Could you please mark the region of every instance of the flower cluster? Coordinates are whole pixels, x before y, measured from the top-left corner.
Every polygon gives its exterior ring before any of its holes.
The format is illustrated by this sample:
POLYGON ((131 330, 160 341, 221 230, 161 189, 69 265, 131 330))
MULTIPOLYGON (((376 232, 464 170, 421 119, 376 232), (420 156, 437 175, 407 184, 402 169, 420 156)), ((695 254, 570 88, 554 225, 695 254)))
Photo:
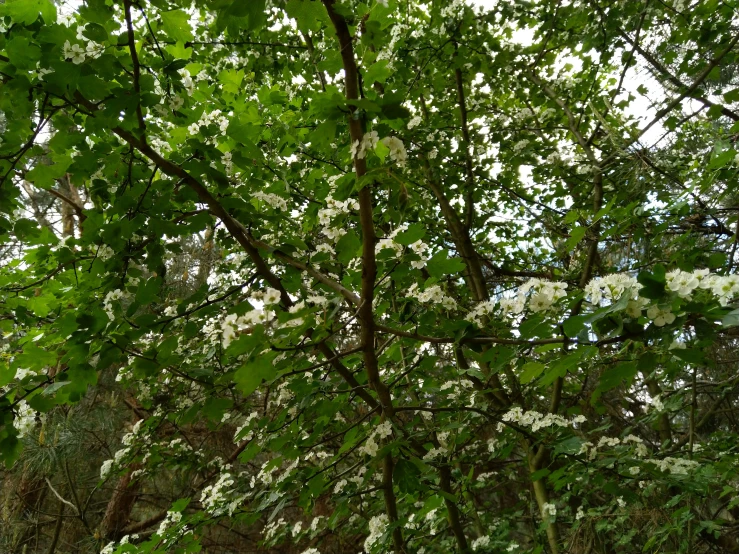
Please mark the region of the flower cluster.
POLYGON ((114 250, 109 246, 104 244, 99 247, 97 252, 97 256, 100 260, 105 261, 113 257, 115 254, 114 250))
MULTIPOLYGON (((474 323, 480 327, 484 326, 484 318, 493 313, 497 303, 493 300, 479 302, 465 318, 466 320, 474 323)), ((521 305, 521 309, 523 309, 523 302, 521 305)), ((502 300, 508 300, 507 298, 502 300)))
MULTIPOLYGON (((518 290, 516 295, 512 297, 501 297, 497 302, 503 315, 516 315, 522 313, 528 303, 528 307, 533 313, 544 312, 552 308, 557 301, 566 296, 567 283, 561 282, 556 282, 533 278, 522 285, 518 290)), ((489 300, 477 304, 465 318, 481 327, 484 323, 484 318, 495 311, 496 300, 489 300)))
MULTIPOLYGON (((407 225, 403 224, 394 229, 388 236, 377 241, 375 250, 377 254, 383 250, 389 249, 393 251, 396 257, 400 257, 404 251, 404 246, 394 240, 398 234, 407 230, 407 225)), ((427 253, 430 247, 420 239, 407 247, 421 259, 417 260, 411 260, 411 266, 415 269, 420 269, 424 267, 429 259, 427 253)))
POLYGON ((545 502, 541 508, 542 518, 546 520, 551 520, 555 518, 557 513, 556 507, 553 503, 545 502))
POLYGON ((377 516, 372 517, 369 522, 369 534, 364 543, 364 550, 367 552, 371 552, 372 547, 377 543, 386 531, 389 524, 389 518, 385 513, 377 516))
POLYGON ((266 193, 262 191, 257 191, 251 194, 252 198, 254 198, 267 204, 274 208, 278 208, 284 212, 287 212, 288 210, 287 202, 281 197, 275 194, 271 193, 266 193))
POLYGON ((407 160, 407 152, 403 143, 399 138, 392 136, 382 138, 382 142, 388 149, 390 158, 401 167, 405 167, 407 160))
POLYGON ((188 96, 192 96, 194 92, 194 82, 188 70, 183 68, 178 70, 178 73, 181 77, 181 84, 188 94, 188 96))
POLYGON ((695 288, 708 289, 715 295, 722 306, 726 306, 735 296, 739 295, 739 275, 734 275, 722 276, 709 274, 708 270, 697 270, 690 274, 683 272, 671 272, 666 275, 667 284, 667 288, 675 292, 683 298, 689 298, 695 288))
POLYGON ((490 536, 485 535, 478 538, 473 541, 471 547, 474 552, 481 549, 489 548, 491 540, 490 536))
POLYGON ((103 46, 92 41, 88 41, 86 48, 82 48, 78 43, 71 44, 69 40, 66 40, 63 46, 63 51, 64 59, 71 59, 74 64, 78 65, 84 62, 87 57, 95 59, 101 56, 104 50, 103 46))
POLYGON ((319 224, 323 227, 322 232, 331 240, 336 242, 347 232, 344 228, 332 226, 332 221, 335 217, 348 214, 354 211, 359 211, 359 206, 358 201, 354 199, 348 199, 344 201, 339 201, 328 195, 326 199, 326 208, 321 208, 318 212, 318 218, 319 224))
POLYGON ((377 453, 379 449, 379 446, 375 439, 378 437, 381 439, 388 437, 392 434, 392 426, 389 420, 377 425, 369 436, 362 447, 358 450, 360 454, 365 454, 374 457, 377 453))
POLYGON ((567 284, 563 282, 555 282, 532 278, 519 288, 518 294, 524 296, 530 293, 528 308, 533 312, 543 312, 549 309, 553 304, 566 295, 567 284))
POLYGON ((439 285, 434 285, 427 287, 422 291, 418 291, 418 286, 414 283, 409 289, 407 295, 415 298, 422 303, 426 303, 437 304, 448 310, 456 309, 457 305, 455 300, 445 294, 439 285))
POLYGON ((243 424, 238 427, 234 435, 234 442, 245 440, 250 441, 253 437, 253 431, 251 430, 244 434, 243 430, 250 426, 251 422, 259 418, 259 414, 257 411, 253 411, 246 419, 243 424))
POLYGON ((567 427, 582 423, 586 421, 585 415, 576 415, 572 420, 568 420, 562 416, 550 413, 544 414, 534 410, 524 412, 522 408, 518 407, 514 407, 501 417, 503 421, 515 423, 522 426, 531 428, 534 432, 540 429, 554 426, 567 427))
POLYGON ((238 332, 258 324, 267 323, 273 319, 275 315, 273 311, 269 310, 262 310, 257 309, 249 311, 245 314, 240 316, 236 314, 228 314, 221 323, 221 333, 224 347, 228 347, 236 336, 238 332))
POLYGON ((415 116, 407 123, 407 128, 410 130, 421 124, 423 120, 422 120, 421 116, 415 116))
POLYGON ((200 501, 205 511, 214 516, 219 516, 226 513, 232 515, 247 495, 239 495, 231 488, 235 483, 230 473, 224 472, 220 476, 217 482, 213 485, 208 486, 204 488, 201 494, 200 501))
POLYGON ((192 123, 188 128, 188 130, 191 135, 197 135, 200 131, 201 127, 212 125, 217 125, 221 133, 225 133, 229 125, 229 119, 222 114, 221 110, 216 109, 211 112, 204 112, 197 122, 192 123))
POLYGON ((608 437, 604 436, 600 438, 596 446, 591 442, 584 442, 581 446, 578 454, 583 454, 587 455, 589 460, 594 460, 598 453, 599 449, 602 450, 606 448, 611 449, 621 445, 625 446, 634 445, 634 455, 639 458, 644 458, 649 454, 646 446, 641 438, 631 434, 622 439, 615 437, 608 437))
POLYGON ((379 140, 378 132, 374 131, 365 133, 361 141, 355 140, 351 146, 351 152, 352 158, 362 159, 366 157, 367 151, 374 150, 379 140))
POLYGON ((694 460, 680 458, 666 457, 662 459, 650 459, 646 461, 655 465, 660 471, 667 472, 673 475, 686 475, 690 472, 698 468, 700 464, 694 460))
POLYGON ((168 511, 166 516, 164 520, 160 524, 156 533, 161 536, 166 532, 167 528, 171 526, 180 522, 182 518, 182 513, 175 511, 168 511))
POLYGON ((365 133, 361 140, 356 140, 351 144, 350 153, 353 159, 364 159, 368 151, 374 150, 380 141, 387 148, 391 160, 397 163, 399 166, 404 167, 407 161, 407 152, 403 142, 398 137, 392 136, 385 137, 380 140, 377 131, 370 131, 365 133))
POLYGON ((617 302, 625 292, 633 299, 638 299, 638 292, 641 286, 634 277, 621 273, 607 275, 604 277, 597 277, 591 280, 584 288, 586 297, 593 305, 600 305, 604 298, 611 303, 617 302))
MULTIPOLYGON (((13 421, 13 425, 16 429, 18 433, 18 438, 22 438, 30 433, 36 425, 36 417, 37 413, 24 399, 17 403, 15 417, 13 421)), ((44 413, 41 417, 45 417, 44 413)))
POLYGON ((107 293, 105 298, 103 307, 110 320, 112 321, 115 319, 114 310, 114 302, 120 301, 128 296, 126 292, 120 289, 116 289, 107 293))

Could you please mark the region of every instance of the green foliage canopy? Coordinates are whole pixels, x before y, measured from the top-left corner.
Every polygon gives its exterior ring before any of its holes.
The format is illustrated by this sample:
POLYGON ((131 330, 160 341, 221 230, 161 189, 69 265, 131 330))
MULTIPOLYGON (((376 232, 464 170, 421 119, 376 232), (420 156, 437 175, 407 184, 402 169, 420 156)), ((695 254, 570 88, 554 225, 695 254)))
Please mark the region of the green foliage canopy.
POLYGON ((83 403, 101 406, 103 390, 123 397, 133 425, 103 462, 96 489, 115 480, 134 490, 168 489, 151 506, 132 500, 120 525, 111 526, 108 513, 123 510, 116 495, 97 517, 74 495, 71 504, 94 552, 196 552, 222 531, 257 534, 263 549, 294 542, 297 552, 457 552, 736 552, 739 469, 735 346, 739 196, 737 192, 739 117, 737 1, 546 0, 499 2, 481 10, 459 2, 392 0, 86 0, 72 13, 60 13, 50 0, 8 0, 0 6, 0 260, 0 457, 11 472, 50 437, 60 418, 84 418, 83 403))

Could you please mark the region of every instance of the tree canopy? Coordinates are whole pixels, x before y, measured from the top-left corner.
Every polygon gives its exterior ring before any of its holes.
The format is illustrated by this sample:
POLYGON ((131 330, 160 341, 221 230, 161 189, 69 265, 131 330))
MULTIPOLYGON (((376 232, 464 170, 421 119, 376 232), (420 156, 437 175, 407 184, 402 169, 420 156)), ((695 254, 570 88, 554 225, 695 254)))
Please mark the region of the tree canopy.
POLYGON ((505 0, 478 6, 455 0, 83 0, 70 5, 49 0, 6 0, 0 6, 0 450, 2 473, 0 550, 8 552, 183 553, 528 553, 739 552, 738 252, 739 236, 739 2, 733 0, 505 0))

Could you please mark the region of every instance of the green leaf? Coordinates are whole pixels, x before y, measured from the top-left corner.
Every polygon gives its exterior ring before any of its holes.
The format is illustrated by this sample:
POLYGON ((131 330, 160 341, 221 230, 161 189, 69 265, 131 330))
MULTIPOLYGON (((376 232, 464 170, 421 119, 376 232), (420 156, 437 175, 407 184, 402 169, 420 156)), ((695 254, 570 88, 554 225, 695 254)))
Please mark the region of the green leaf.
POLYGON ((369 67, 365 72, 363 76, 364 81, 368 83, 375 83, 373 82, 385 83, 390 75, 392 75, 392 70, 388 67, 389 61, 387 60, 380 60, 369 67))
POLYGON ((37 163, 34 168, 27 173, 26 178, 29 181, 42 188, 50 189, 55 185, 56 179, 62 178, 66 173, 73 160, 69 157, 59 157, 54 164, 49 165, 42 163, 37 163))
POLYGON ((448 258, 448 254, 447 250, 441 250, 434 255, 427 263, 427 270, 432 277, 439 278, 445 275, 458 273, 465 269, 465 264, 460 258, 448 258))
POLYGON ((628 386, 636 375, 638 370, 636 361, 632 361, 620 363, 612 367, 607 368, 602 374, 598 384, 598 390, 602 392, 607 391, 622 385, 628 386))
POLYGON ((530 474, 530 480, 533 482, 537 481, 545 477, 551 473, 551 472, 548 468, 543 468, 530 474))
POLYGON ((291 18, 295 19, 299 30, 303 32, 319 31, 323 25, 327 25, 330 23, 326 9, 321 2, 314 0, 289 0, 285 6, 285 10, 291 18))
POLYGON ((43 18, 45 23, 50 24, 56 21, 56 6, 49 0, 6 0, 4 5, 0 5, 0 14, 6 15, 10 16, 13 21, 25 25, 29 25, 33 23, 37 20, 40 14, 43 18))
POLYGON ((421 483, 420 479, 421 473, 418 467, 411 461, 400 458, 397 462, 394 468, 393 475, 393 480, 396 484, 401 492, 406 493, 411 493, 418 490, 421 490, 421 483))
POLYGON ((520 376, 520 381, 522 384, 526 384, 537 378, 546 368, 546 365, 538 362, 528 362, 521 368, 522 370, 520 376))
POLYGON ((723 94, 723 98, 726 103, 730 103, 739 102, 739 88, 735 88, 723 94))
POLYGON ((162 279, 159 277, 153 277, 139 285, 136 296, 136 301, 138 304, 145 305, 152 303, 158 299, 158 294, 162 284, 162 279))
POLYGON ((202 411, 205 416, 212 421, 217 422, 221 421, 225 412, 233 407, 233 399, 227 398, 209 397, 204 403, 202 411))
POLYGON ((95 42, 100 43, 108 40, 108 33, 106 29, 101 25, 96 23, 87 23, 87 24, 82 34, 87 38, 95 42))
POLYGON ((23 351, 14 358, 13 363, 14 368, 26 368, 35 371, 41 370, 49 366, 57 365, 57 353, 45 350, 33 344, 24 345, 23 351))
MULTIPOLYGON (((191 41, 194 37, 189 21, 190 15, 183 10, 161 11, 161 16, 163 23, 163 30, 176 41, 186 42, 191 41)), ((245 2, 247 5, 249 2, 245 2)))
POLYGON ((23 69, 35 67, 36 62, 40 60, 42 55, 41 48, 36 44, 31 42, 28 38, 20 36, 15 36, 5 44, 5 48, 10 62, 17 67, 23 69))
POLYGON ((576 316, 571 316, 563 322, 563 329, 566 336, 572 338, 576 337, 586 326, 589 320, 589 316, 583 315, 574 315, 576 316))
POLYGON ((670 351, 672 355, 687 362, 691 364, 698 365, 706 365, 706 358, 704 352, 700 350, 692 348, 687 349, 674 349, 670 351))
POLYGON ((573 228, 570 232, 570 236, 566 241, 566 245, 568 250, 573 250, 578 243, 583 239, 587 231, 586 227, 577 226, 573 228))
POLYGON ((492 369, 500 370, 505 365, 509 363, 516 355, 516 351, 512 348, 505 346, 496 346, 491 348, 490 348, 480 357, 481 361, 488 363, 492 369))
POLYGON ((52 396, 58 390, 70 384, 70 381, 57 381, 44 388, 42 394, 44 396, 52 396))
POLYGON ((643 285, 639 292, 640 296, 651 299, 661 299, 666 293, 665 286, 666 282, 665 277, 665 271, 664 267, 660 265, 656 265, 652 273, 645 271, 639 273, 637 277, 638 282, 643 285))
POLYGON ((390 151, 390 149, 382 141, 378 141, 374 149, 375 153, 383 164, 385 163, 385 160, 390 151))
POLYGON ((342 264, 346 265, 350 263, 352 259, 356 258, 361 247, 361 242, 359 237, 353 229, 351 229, 340 238, 336 245, 337 258, 342 264))
POLYGON ((414 223, 408 227, 408 229, 396 235, 394 241, 402 245, 407 246, 416 242, 425 236, 426 231, 423 225, 419 223, 414 223))
POLYGON ((724 328, 731 327, 739 325, 739 309, 735 309, 725 315, 722 319, 722 325, 724 328))
POLYGON ((234 379, 238 389, 246 396, 250 395, 260 386, 263 381, 268 381, 272 379, 276 376, 277 372, 273 364, 274 355, 260 355, 253 360, 249 361, 235 372, 234 379))

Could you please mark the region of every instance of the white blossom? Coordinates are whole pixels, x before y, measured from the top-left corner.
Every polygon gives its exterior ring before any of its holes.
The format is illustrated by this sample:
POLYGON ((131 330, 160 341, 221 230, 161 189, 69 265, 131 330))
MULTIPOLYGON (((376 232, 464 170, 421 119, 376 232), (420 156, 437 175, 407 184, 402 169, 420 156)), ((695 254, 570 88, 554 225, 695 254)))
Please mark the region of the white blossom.
POLYGON ((382 142, 389 150, 389 157, 401 167, 405 166, 407 159, 407 152, 403 143, 399 138, 392 136, 382 138, 382 142))

